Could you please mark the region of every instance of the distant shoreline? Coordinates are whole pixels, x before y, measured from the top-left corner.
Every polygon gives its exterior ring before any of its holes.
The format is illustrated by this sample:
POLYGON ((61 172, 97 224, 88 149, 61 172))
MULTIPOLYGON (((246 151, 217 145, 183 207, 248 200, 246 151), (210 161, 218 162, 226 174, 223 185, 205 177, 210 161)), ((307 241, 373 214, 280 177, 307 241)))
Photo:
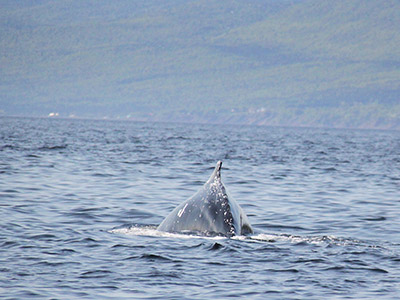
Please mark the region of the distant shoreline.
POLYGON ((253 126, 270 127, 293 128, 327 129, 350 130, 367 130, 390 131, 400 131, 400 124, 395 124, 391 127, 389 126, 385 127, 381 126, 355 126, 351 127, 341 126, 327 126, 320 124, 295 124, 275 123, 273 122, 269 123, 262 120, 258 121, 248 121, 250 120, 235 121, 234 119, 220 118, 218 120, 202 119, 189 120, 188 118, 165 119, 161 118, 126 118, 118 117, 86 116, 77 116, 71 117, 59 115, 50 117, 44 115, 40 116, 36 115, 32 116, 26 115, 8 115, 2 114, 0 118, 21 118, 30 119, 28 118, 36 119, 59 120, 74 120, 101 121, 124 122, 162 123, 183 124, 221 125, 240 126, 253 126))

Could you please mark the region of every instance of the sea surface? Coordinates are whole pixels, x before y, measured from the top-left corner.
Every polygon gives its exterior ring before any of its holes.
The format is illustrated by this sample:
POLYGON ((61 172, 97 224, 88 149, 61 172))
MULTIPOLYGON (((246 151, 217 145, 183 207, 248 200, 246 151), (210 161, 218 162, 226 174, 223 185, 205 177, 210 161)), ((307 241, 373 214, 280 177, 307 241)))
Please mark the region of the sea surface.
POLYGON ((400 131, 382 131, 181 124, 98 120, 11 118, 1 117, 0 123, 0 299, 325 299, 398 299, 400 294, 400 131), (255 231, 254 235, 229 238, 165 233, 157 231, 156 227, 173 208, 196 192, 209 177, 218 160, 223 160, 222 179, 230 194, 244 208, 255 231))

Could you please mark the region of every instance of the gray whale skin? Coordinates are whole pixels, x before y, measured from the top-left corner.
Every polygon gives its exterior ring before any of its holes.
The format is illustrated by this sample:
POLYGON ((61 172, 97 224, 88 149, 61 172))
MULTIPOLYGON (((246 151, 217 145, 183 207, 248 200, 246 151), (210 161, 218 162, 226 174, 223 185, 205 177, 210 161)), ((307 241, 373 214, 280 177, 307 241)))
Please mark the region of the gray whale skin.
POLYGON ((222 162, 218 161, 214 171, 206 183, 191 197, 175 208, 162 222, 158 227, 157 230, 166 232, 181 233, 187 232, 191 233, 193 232, 205 235, 221 235, 225 236, 244 235, 254 233, 245 213, 238 203, 229 196, 226 189, 221 180, 221 172, 222 162))

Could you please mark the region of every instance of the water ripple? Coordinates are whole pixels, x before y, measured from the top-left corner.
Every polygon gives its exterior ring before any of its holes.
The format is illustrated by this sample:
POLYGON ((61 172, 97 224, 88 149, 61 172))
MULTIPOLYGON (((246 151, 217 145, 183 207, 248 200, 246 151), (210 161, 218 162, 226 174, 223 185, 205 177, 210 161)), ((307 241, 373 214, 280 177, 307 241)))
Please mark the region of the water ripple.
POLYGON ((391 131, 368 131, 239 126, 222 126, 81 120, 0 118, 0 215, 2 223, 0 230, 0 293, 4 299, 113 299, 205 299, 253 298, 258 299, 397 299, 399 292, 400 262, 400 204, 398 200, 400 159, 400 133, 391 131), (192 195, 207 179, 216 161, 224 158, 223 180, 232 197, 236 199, 246 212, 255 230, 255 235, 230 237, 204 236, 195 233, 177 234, 156 231, 157 225, 177 205, 192 195))

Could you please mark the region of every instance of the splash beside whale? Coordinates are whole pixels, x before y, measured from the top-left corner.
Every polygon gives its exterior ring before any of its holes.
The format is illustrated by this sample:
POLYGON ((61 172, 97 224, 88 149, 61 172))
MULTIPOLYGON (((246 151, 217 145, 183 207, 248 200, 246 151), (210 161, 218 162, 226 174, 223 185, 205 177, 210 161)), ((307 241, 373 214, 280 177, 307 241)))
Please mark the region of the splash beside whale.
POLYGON ((221 172, 222 162, 218 161, 214 171, 206 183, 191 197, 178 206, 162 221, 156 230, 167 232, 193 232, 208 235, 221 235, 225 236, 244 235, 254 233, 246 215, 243 210, 234 199, 229 196, 226 189, 221 180, 221 172))

